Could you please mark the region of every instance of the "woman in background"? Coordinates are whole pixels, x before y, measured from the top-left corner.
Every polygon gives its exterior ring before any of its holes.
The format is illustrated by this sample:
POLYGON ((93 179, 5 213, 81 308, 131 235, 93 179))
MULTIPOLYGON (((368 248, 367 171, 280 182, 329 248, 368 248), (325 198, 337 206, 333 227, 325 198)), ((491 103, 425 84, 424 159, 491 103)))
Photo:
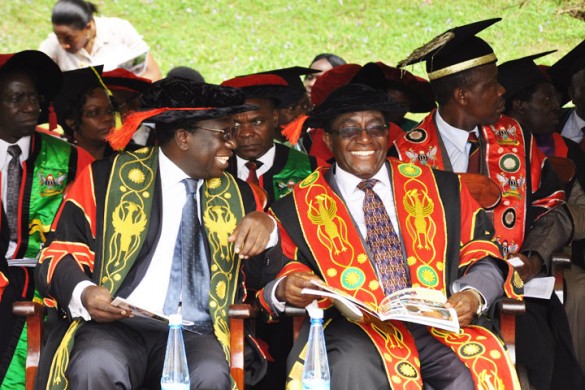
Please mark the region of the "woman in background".
POLYGON ((92 65, 104 65, 105 71, 121 67, 125 68, 140 76, 156 81, 162 77, 159 67, 149 50, 148 46, 131 24, 127 20, 111 17, 94 17, 98 10, 95 4, 82 0, 60 0, 53 6, 52 15, 53 33, 49 34, 48 38, 42 42, 39 49, 44 52, 58 64, 62 71, 74 70, 92 65))
POLYGON ((331 69, 340 65, 346 64, 346 61, 342 58, 334 54, 326 53, 321 53, 315 57, 311 63, 310 68, 315 69, 320 71, 320 73, 309 74, 305 77, 304 84, 307 91, 311 95, 311 89, 318 77, 319 77, 325 72, 331 69))

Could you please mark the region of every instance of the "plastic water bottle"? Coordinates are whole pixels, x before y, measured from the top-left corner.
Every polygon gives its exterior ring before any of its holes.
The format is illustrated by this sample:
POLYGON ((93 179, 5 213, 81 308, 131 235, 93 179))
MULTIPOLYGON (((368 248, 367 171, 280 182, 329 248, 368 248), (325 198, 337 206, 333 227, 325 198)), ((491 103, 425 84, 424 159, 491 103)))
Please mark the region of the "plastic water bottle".
POLYGON ((303 390, 330 390, 330 375, 324 336, 323 327, 323 310, 318 308, 316 301, 315 301, 307 307, 311 320, 307 349, 302 377, 302 386, 303 390))
POLYGON ((182 331, 182 318, 181 314, 174 314, 169 316, 169 332, 164 362, 163 370, 161 378, 161 390, 190 390, 190 378, 184 341, 182 331))

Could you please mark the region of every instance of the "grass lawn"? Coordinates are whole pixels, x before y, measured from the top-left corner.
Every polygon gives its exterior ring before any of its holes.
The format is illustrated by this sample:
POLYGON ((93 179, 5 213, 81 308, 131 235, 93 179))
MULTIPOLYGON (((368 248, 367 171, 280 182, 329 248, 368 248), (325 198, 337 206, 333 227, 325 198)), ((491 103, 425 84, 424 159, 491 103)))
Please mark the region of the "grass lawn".
MULTIPOLYGON (((341 56, 349 62, 362 63, 380 60, 394 66, 414 49, 448 28, 474 21, 498 16, 504 19, 479 35, 494 47, 500 62, 548 50, 560 50, 538 61, 549 65, 585 38, 585 23, 558 11, 574 6, 585 8, 585 2, 581 0, 497 0, 487 1, 435 0, 301 0, 294 1, 224 0, 95 0, 103 16, 117 16, 129 20, 145 38, 165 74, 172 66, 185 65, 198 69, 209 82, 218 83, 232 76, 293 65, 308 65, 314 56, 321 52, 332 52, 341 56)), ((37 47, 51 30, 50 15, 54 0, 1 0, 0 5, 0 52, 12 52, 37 47)), ((424 74, 424 66, 418 65, 409 70, 420 75, 424 74)))

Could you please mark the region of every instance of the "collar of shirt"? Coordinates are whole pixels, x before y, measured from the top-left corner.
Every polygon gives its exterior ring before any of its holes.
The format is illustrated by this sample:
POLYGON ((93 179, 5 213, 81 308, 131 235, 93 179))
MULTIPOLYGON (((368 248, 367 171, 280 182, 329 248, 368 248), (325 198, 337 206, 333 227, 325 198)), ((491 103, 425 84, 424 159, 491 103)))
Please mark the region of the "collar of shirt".
POLYGON ((585 119, 581 118, 577 114, 576 110, 573 110, 565 124, 562 130, 561 134, 565 137, 570 139, 578 143, 580 143, 583 138, 583 133, 581 130, 585 125, 585 119))
MULTIPOLYGON (((364 179, 362 179, 344 170, 335 164, 334 179, 347 206, 347 207, 363 237, 366 238, 366 230, 365 219, 363 211, 363 202, 366 194, 356 186, 364 179)), ((398 221, 389 174, 386 164, 383 164, 379 171, 371 179, 377 179, 378 183, 374 186, 374 190, 381 199, 387 211, 396 232, 400 236, 398 221)))
MULTIPOLYGON (((0 156, 5 156, 0 159, 0 169, 3 173, 7 170, 9 162, 12 158, 12 156, 8 154, 8 147, 15 144, 8 143, 0 138, 0 156)), ((31 136, 27 136, 19 139, 16 143, 20 148, 22 152, 19 158, 21 163, 27 160, 29 156, 29 152, 31 140, 31 136)))
MULTIPOLYGON (((447 139, 451 145, 457 149, 462 153, 467 153, 469 150, 468 142, 469 132, 455 127, 446 122, 440 115, 438 109, 435 116, 438 129, 442 136, 444 140, 447 139)), ((477 126, 472 132, 478 135, 478 131, 477 126)))
MULTIPOLYGON (((163 194, 168 191, 176 191, 181 187, 186 197, 185 187, 181 180, 183 180, 190 177, 172 161, 167 157, 161 149, 159 149, 159 171, 165 173, 160 175, 161 179, 161 187, 163 194)), ((199 198, 199 191, 204 181, 198 178, 197 191, 197 198, 199 198)))
MULTIPOLYGON (((257 169, 256 174, 258 178, 268 171, 272 167, 274 163, 275 155, 275 144, 264 154, 255 160, 262 163, 262 166, 257 169)), ((236 155, 237 167, 237 172, 238 178, 245 181, 248 177, 249 171, 245 165, 249 160, 242 159, 242 158, 236 155)))

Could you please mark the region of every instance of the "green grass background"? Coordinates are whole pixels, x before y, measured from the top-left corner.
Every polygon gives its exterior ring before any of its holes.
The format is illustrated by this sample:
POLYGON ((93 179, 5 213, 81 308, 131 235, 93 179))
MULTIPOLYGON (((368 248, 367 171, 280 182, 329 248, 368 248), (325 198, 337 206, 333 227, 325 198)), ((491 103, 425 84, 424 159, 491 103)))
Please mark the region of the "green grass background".
MULTIPOLYGON (((574 0, 494 0, 490 1, 440 0, 275 0, 271 1, 243 0, 95 0, 103 16, 116 16, 129 20, 145 38, 164 73, 175 66, 186 65, 198 69, 209 82, 217 83, 237 75, 293 65, 308 66, 313 57, 320 52, 334 52, 350 62, 361 63, 380 60, 393 66, 416 48, 438 34, 455 26, 491 17, 503 17, 502 21, 479 34, 494 47, 500 62, 552 49, 560 50, 536 62, 551 64, 585 38, 585 23, 558 11, 571 7, 585 7, 585 2, 574 0)), ((54 0, 0 0, 0 52, 8 53, 31 48, 35 49, 51 30, 50 15, 54 0)), ((424 74, 423 67, 418 65, 409 69, 420 76, 424 74)))

